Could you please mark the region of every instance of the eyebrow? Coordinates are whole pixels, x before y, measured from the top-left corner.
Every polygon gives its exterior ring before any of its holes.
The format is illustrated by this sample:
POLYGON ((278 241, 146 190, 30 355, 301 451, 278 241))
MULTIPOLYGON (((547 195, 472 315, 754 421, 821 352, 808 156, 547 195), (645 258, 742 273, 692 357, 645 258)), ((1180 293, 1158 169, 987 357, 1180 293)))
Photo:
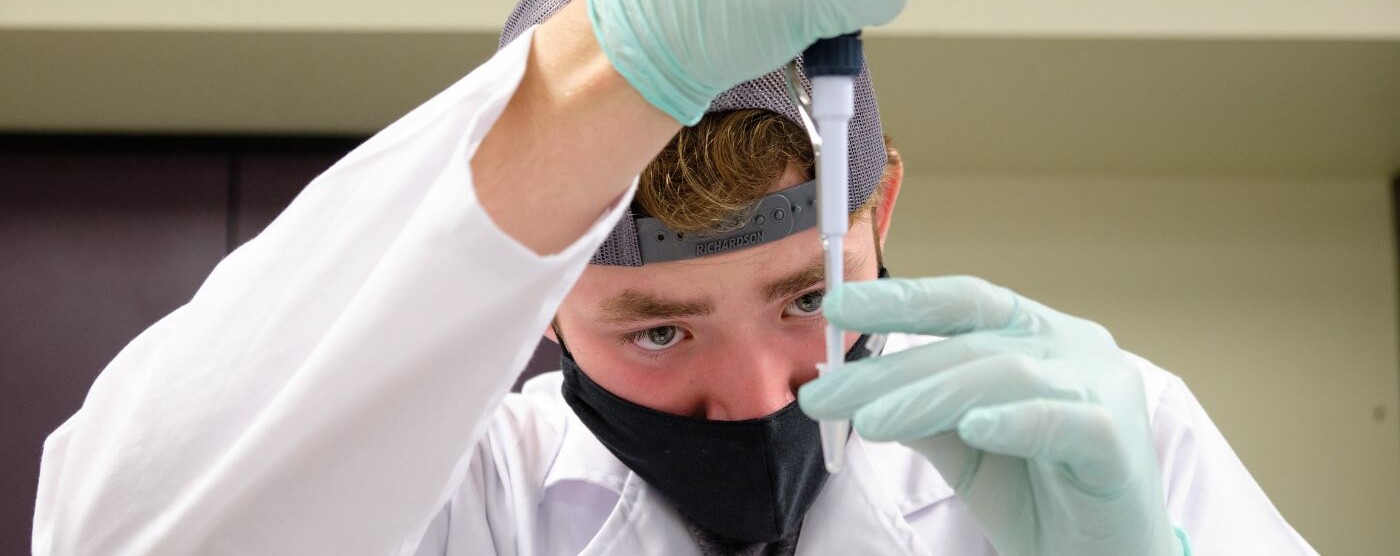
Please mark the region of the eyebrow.
MULTIPOLYGON (((825 282, 825 270, 824 259, 822 255, 818 255, 796 272, 768 283, 763 289, 765 299, 770 302, 778 299, 795 296, 811 287, 825 282)), ((863 257, 847 251, 844 255, 844 267, 847 273, 858 266, 863 261, 863 257)))
POLYGON ((640 291, 628 289, 618 295, 608 299, 602 305, 602 319, 612 324, 630 324, 654 320, 676 319, 711 315, 714 311, 714 303, 708 299, 681 301, 666 300, 640 291))
MULTIPOLYGON (((712 315, 715 309, 713 301, 707 298, 680 301, 664 299, 638 290, 629 289, 602 302, 602 320, 608 323, 623 325, 658 320, 668 320, 712 315)), ((797 295, 811 287, 823 283, 825 278, 824 258, 818 255, 797 271, 768 283, 761 288, 768 302, 797 295)), ((848 272, 864 261, 864 256, 846 252, 844 265, 848 272)))

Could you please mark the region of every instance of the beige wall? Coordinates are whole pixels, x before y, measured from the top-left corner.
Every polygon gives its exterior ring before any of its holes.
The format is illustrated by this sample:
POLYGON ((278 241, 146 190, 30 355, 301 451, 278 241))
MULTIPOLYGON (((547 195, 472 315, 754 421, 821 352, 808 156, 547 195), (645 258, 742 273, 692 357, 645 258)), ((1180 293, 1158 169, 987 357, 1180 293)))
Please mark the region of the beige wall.
POLYGON ((1060 309, 1107 324, 1121 344, 1183 377, 1285 516, 1323 555, 1392 555, 1400 544, 1400 387, 1397 383, 1396 264, 1389 186, 1383 179, 1332 177, 1152 177, 1125 175, 979 175, 912 175, 906 183, 887 256, 893 272, 902 275, 965 273, 983 276, 1060 309))
MULTIPOLYGON (((1145 0, 1126 2, 1121 0, 911 0, 908 9, 893 26, 876 32, 912 35, 951 34, 1041 36, 1216 36, 1361 38, 1400 37, 1400 2, 1389 0, 1145 0)), ((65 0, 6 0, 0 3, 0 28, 203 29, 239 30, 258 29, 383 30, 497 30, 516 0, 410 0, 388 3, 378 0, 244 0, 237 2, 206 2, 182 0, 65 0)))

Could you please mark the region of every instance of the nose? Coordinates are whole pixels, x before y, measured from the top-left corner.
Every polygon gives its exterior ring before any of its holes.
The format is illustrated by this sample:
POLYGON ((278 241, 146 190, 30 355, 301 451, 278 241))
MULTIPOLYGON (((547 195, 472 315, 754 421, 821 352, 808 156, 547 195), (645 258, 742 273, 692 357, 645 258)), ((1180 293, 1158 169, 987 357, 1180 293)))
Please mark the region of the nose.
POLYGON ((716 359, 717 366, 704 378, 710 382, 702 387, 705 393, 704 412, 706 419, 732 421, 754 419, 774 413, 792 403, 796 398, 794 389, 805 366, 814 366, 813 362, 802 363, 803 357, 799 350, 760 341, 737 342, 724 351, 724 356, 716 359))

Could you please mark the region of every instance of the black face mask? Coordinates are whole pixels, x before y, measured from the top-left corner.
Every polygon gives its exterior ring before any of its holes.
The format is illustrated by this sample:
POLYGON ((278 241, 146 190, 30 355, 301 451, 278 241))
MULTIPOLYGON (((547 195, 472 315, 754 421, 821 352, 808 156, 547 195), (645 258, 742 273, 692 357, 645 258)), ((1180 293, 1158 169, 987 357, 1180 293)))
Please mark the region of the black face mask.
MULTIPOLYGON (((760 418, 741 421, 717 421, 670 414, 639 406, 612 394, 588 378, 565 347, 562 358, 564 399, 600 442, 648 484, 667 497, 682 515, 719 536, 737 541, 770 543, 794 534, 827 478, 820 446, 818 423, 807 417, 794 402, 772 414, 760 418)), ((883 347, 883 337, 862 336, 846 355, 847 362, 864 358, 883 347)))

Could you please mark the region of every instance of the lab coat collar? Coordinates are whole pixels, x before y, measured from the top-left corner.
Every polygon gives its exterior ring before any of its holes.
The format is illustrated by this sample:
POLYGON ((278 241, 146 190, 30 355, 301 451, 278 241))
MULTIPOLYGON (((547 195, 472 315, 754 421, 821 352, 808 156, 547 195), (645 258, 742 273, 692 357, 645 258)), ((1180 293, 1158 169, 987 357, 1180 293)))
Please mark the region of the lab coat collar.
POLYGON ((701 556, 699 546, 692 538, 683 519, 669 502, 634 473, 629 473, 625 481, 617 504, 593 540, 580 552, 579 556, 593 556, 618 554, 672 556, 701 556))
POLYGON ((895 554, 928 555, 928 551, 906 519, 908 515, 952 495, 952 491, 934 472, 932 480, 900 481, 893 483, 885 479, 904 479, 904 477, 887 476, 887 472, 899 470, 889 464, 899 464, 903 461, 877 461, 871 457, 877 453, 867 449, 871 446, 854 435, 848 444, 846 466, 842 472, 832 475, 806 517, 797 549, 799 555, 895 554), (921 486, 922 492, 902 492, 889 490, 891 486, 900 482, 921 486))
MULTIPOLYGON (((830 477, 805 519, 797 550, 797 555, 901 554, 924 555, 930 554, 905 517, 953 496, 953 490, 927 465, 903 456, 909 450, 896 446, 869 444, 854 436, 848 446, 847 469, 830 477)), ((618 502, 591 543, 579 555, 623 554, 678 556, 700 556, 682 518, 667 500, 603 449, 608 458, 592 460, 592 465, 563 464, 551 475, 551 481, 579 480, 610 488, 617 485, 618 502)), ((576 456, 587 453, 598 457, 596 441, 565 440, 572 454, 561 454, 561 460, 584 461, 576 456)))
MULTIPOLYGON (((878 554, 929 555, 929 551, 906 520, 906 516, 953 496, 952 490, 935 473, 928 475, 915 466, 877 464, 871 459, 886 451, 853 437, 848 447, 847 469, 830 477, 805 519, 796 554, 803 556, 878 554), (900 492, 890 490, 895 483, 880 480, 885 471, 895 471, 902 483, 916 490, 900 492)), ((610 488, 617 486, 618 502, 590 544, 579 555, 624 554, 678 556, 700 556, 699 548, 692 539, 683 519, 663 496, 623 466, 619 475, 615 457, 610 462, 594 461, 592 466, 567 464, 551 475, 551 481, 579 480, 610 488)), ((571 450, 592 452, 594 447, 582 441, 566 441, 571 450)))
MULTIPOLYGON (((634 473, 605 447, 586 427, 559 395, 556 401, 565 415, 565 426, 558 454, 545 477, 544 488, 546 493, 552 487, 564 481, 581 481, 605 488, 619 495, 624 493, 628 481, 633 479, 634 473)), ((530 381, 550 378, 557 393, 562 385, 562 373, 556 372, 530 381)))

